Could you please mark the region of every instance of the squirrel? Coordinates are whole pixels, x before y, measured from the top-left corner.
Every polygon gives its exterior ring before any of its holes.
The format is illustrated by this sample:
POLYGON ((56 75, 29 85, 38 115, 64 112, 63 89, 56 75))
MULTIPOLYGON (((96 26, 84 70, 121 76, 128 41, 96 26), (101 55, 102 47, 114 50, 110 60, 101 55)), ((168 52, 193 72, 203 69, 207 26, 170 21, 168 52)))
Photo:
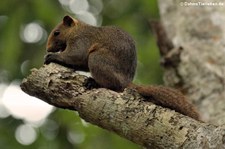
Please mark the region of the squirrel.
POLYGON ((135 89, 137 92, 147 100, 163 107, 169 108, 175 111, 200 121, 200 115, 195 108, 182 93, 172 88, 160 86, 140 86, 132 83, 135 73, 137 64, 137 60, 135 42, 129 34, 117 27, 111 26, 95 27, 73 18, 67 15, 63 19, 52 31, 49 35, 46 48, 47 52, 45 59, 44 64, 48 64, 54 62, 77 70, 90 72, 95 82, 101 87, 107 88, 115 91, 120 92, 127 88, 135 89))

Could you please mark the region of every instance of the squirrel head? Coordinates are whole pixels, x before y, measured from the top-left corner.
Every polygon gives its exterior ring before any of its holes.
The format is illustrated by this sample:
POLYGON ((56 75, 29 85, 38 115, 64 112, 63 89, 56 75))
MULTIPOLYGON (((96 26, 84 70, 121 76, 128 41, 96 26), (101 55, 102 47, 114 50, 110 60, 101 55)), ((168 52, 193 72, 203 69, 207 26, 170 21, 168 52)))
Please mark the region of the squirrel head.
POLYGON ((53 29, 48 38, 47 47, 46 46, 47 52, 61 52, 65 50, 67 45, 66 44, 67 38, 70 36, 71 30, 72 29, 78 24, 78 20, 75 19, 67 15, 68 16, 64 16, 64 17, 61 23, 60 23, 53 29))

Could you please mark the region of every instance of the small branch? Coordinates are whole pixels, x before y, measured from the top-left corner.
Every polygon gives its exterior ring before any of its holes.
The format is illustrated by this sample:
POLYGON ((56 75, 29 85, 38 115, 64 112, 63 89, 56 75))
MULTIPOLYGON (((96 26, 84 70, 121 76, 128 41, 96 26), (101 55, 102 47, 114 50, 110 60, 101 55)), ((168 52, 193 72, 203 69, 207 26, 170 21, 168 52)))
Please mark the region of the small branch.
POLYGON ((225 128, 224 128, 206 124, 199 122, 168 109, 157 106, 149 102, 145 102, 141 96, 133 90, 127 88, 124 92, 119 93, 103 88, 88 90, 82 85, 86 78, 85 76, 79 75, 72 70, 56 64, 45 65, 38 70, 37 69, 33 69, 31 74, 22 82, 21 87, 23 91, 33 96, 35 96, 52 105, 59 107, 78 111, 80 117, 89 122, 103 128, 116 133, 136 143, 149 148, 201 148, 210 147, 208 148, 224 147, 225 128))
POLYGON ((160 21, 154 20, 150 20, 149 23, 149 25, 151 29, 154 33, 157 41, 157 44, 159 48, 160 55, 163 56, 167 55, 171 49, 172 50, 174 47, 174 46, 172 42, 168 37, 166 32, 165 29, 160 21))
POLYGON ((149 25, 152 31, 154 32, 157 43, 157 47, 158 46, 161 58, 160 62, 161 64, 162 65, 167 68, 175 67, 175 69, 180 62, 180 55, 183 49, 182 47, 175 48, 171 40, 168 38, 167 33, 161 21, 157 20, 150 20, 149 23, 149 25))

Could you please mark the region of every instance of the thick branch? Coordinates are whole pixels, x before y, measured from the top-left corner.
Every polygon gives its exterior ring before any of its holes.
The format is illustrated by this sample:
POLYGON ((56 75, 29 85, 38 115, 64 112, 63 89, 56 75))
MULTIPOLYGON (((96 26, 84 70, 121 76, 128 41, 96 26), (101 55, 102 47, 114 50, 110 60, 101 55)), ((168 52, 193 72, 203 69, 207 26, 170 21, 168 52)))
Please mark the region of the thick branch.
POLYGON ((22 90, 31 95, 35 96, 48 103, 59 107, 78 111, 80 117, 89 122, 103 128, 116 133, 136 143, 149 148, 203 148, 207 147, 214 148, 219 148, 223 147, 225 134, 225 129, 221 127, 218 127, 199 122, 168 109, 157 106, 149 102, 145 102, 143 98, 138 95, 135 91, 128 89, 121 93, 116 92, 102 88, 98 89, 86 90, 84 86, 82 85, 86 78, 85 76, 79 75, 72 70, 56 64, 42 66, 39 70, 34 69, 31 74, 25 79, 23 81, 21 85, 22 90))

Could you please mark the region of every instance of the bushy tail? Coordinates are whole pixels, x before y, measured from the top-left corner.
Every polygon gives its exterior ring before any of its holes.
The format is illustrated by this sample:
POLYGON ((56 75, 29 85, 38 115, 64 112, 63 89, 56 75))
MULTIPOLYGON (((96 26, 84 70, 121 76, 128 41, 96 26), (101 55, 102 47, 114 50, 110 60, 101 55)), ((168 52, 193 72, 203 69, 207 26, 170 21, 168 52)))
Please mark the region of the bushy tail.
POLYGON ((168 87, 158 86, 140 86, 132 83, 127 87, 134 89, 148 101, 152 102, 163 107, 169 108, 176 111, 177 112, 181 113, 197 120, 200 120, 200 118, 199 114, 194 106, 195 105, 192 105, 182 93, 177 90, 168 87))

